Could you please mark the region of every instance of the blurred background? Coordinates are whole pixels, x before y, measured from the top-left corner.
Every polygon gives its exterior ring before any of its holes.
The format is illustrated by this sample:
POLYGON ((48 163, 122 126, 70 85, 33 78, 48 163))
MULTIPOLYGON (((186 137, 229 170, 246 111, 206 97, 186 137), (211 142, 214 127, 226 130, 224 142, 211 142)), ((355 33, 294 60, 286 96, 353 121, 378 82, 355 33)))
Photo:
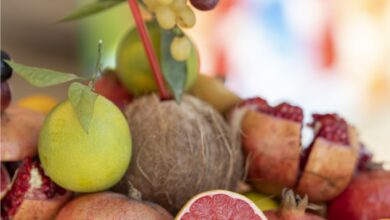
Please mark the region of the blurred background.
MULTIPOLYGON (((322 113, 329 112, 339 113, 357 127, 365 143, 374 153, 377 160, 390 162, 390 1, 386 0, 220 0, 218 7, 210 12, 198 12, 196 26, 188 32, 197 45, 201 55, 201 69, 204 74, 224 76, 227 86, 243 97, 261 96, 273 104, 286 101, 303 106, 307 122, 311 120, 310 115, 314 112, 322 113)), ((97 43, 100 38, 104 41, 104 65, 114 67, 116 44, 134 23, 126 4, 122 4, 98 15, 87 18, 81 21, 57 24, 58 20, 78 6, 90 2, 86 0, 1 0, 1 48, 9 52, 15 61, 26 64, 82 74, 89 74, 95 67, 97 43)), ((66 97, 66 86, 44 89, 34 89, 18 77, 13 77, 11 83, 15 100, 30 94, 49 94, 59 99, 66 97)), ((307 140, 311 134, 305 133, 307 140)))

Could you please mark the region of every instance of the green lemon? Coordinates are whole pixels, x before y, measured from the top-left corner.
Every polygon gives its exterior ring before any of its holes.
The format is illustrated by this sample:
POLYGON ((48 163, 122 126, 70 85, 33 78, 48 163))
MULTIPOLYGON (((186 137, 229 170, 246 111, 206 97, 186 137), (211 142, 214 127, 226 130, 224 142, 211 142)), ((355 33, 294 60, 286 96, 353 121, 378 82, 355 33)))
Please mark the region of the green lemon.
POLYGON ((104 190, 109 188, 119 181, 127 169, 131 158, 131 137, 129 127, 127 121, 121 111, 112 103, 102 96, 98 96, 95 103, 93 115, 89 127, 88 133, 84 132, 72 107, 71 103, 67 100, 56 106, 46 119, 40 135, 38 150, 40 159, 45 173, 57 184, 66 189, 78 192, 92 192, 104 190))
MULTIPOLYGON (((134 27, 125 35, 118 47, 116 59, 116 66, 118 73, 118 75, 125 87, 134 95, 141 95, 157 91, 157 87, 142 43, 138 33, 134 27)), ((199 70, 199 61, 195 47, 192 43, 192 49, 189 58, 185 61, 187 65, 187 77, 185 85, 185 90, 188 90, 196 81, 199 70)), ((159 60, 160 58, 160 42, 161 38, 160 29, 157 23, 153 22, 154 23, 147 23, 147 26, 152 43, 159 60)))
POLYGON ((245 194, 244 195, 256 204, 257 207, 263 211, 278 209, 279 205, 278 204, 275 200, 271 199, 270 196, 269 196, 252 191, 249 192, 245 194))

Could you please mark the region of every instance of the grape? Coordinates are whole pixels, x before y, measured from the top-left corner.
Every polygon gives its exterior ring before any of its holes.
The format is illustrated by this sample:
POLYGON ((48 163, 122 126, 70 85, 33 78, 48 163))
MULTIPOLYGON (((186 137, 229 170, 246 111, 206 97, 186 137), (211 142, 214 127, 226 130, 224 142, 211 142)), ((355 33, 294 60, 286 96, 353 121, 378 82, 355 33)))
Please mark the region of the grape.
POLYGON ((170 51, 173 58, 178 61, 183 61, 187 59, 190 55, 192 47, 191 48, 191 43, 189 39, 187 37, 183 36, 184 37, 175 37, 172 42, 170 47, 170 51))
POLYGON ((158 0, 159 5, 167 6, 171 4, 173 1, 174 0, 158 0))
POLYGON ((11 94, 9 86, 7 82, 1 82, 1 112, 4 112, 5 110, 9 105, 11 101, 11 94))
POLYGON ((190 0, 192 5, 196 8, 200 10, 211 10, 218 4, 219 0, 190 0))
POLYGON ((196 19, 194 11, 188 6, 185 6, 182 10, 178 12, 177 17, 177 21, 178 25, 182 27, 183 28, 190 28, 194 26, 196 22, 196 19))
POLYGON ((171 3, 171 7, 174 11, 179 12, 184 9, 187 5, 187 3, 186 5, 187 0, 173 0, 172 5, 171 3))
POLYGON ((144 3, 149 11, 154 12, 159 5, 159 4, 158 0, 143 0, 144 3))
POLYGON ((176 24, 175 19, 176 18, 175 14, 173 10, 166 6, 160 6, 155 10, 157 20, 160 26, 164 29, 172 29, 175 25, 176 24))
POLYGON ((4 82, 8 80, 12 75, 12 69, 8 64, 3 61, 6 60, 10 60, 10 58, 8 54, 2 50, 1 51, 1 82, 4 82))

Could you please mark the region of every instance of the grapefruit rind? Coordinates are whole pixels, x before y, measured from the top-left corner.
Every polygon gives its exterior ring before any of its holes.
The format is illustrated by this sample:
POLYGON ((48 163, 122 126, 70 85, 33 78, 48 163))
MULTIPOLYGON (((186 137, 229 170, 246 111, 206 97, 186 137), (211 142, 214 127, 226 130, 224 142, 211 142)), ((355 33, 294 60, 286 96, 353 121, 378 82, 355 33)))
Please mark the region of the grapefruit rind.
POLYGON ((256 215, 258 215, 261 219, 266 220, 268 220, 264 214, 251 200, 244 196, 237 193, 225 190, 210 190, 212 191, 208 191, 198 194, 190 199, 182 208, 177 215, 176 214, 175 220, 181 220, 184 215, 189 212, 192 205, 193 204, 199 199, 206 196, 211 196, 218 195, 220 194, 229 196, 234 199, 238 199, 243 201, 247 203, 252 209, 256 215))

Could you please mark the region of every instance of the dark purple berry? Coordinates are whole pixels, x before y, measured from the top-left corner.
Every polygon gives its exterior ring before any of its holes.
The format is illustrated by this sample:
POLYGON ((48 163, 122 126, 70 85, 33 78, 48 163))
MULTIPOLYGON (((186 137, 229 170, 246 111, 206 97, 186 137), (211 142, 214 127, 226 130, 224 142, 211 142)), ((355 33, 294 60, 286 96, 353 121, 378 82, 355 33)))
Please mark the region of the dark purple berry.
POLYGON ((217 3, 218 5, 219 0, 190 0, 191 4, 196 8, 200 10, 207 11, 207 10, 211 10, 216 7, 217 3))
POLYGON ((1 82, 4 82, 9 79, 12 75, 12 68, 3 60, 10 60, 10 56, 5 52, 2 49, 1 52, 1 82))

